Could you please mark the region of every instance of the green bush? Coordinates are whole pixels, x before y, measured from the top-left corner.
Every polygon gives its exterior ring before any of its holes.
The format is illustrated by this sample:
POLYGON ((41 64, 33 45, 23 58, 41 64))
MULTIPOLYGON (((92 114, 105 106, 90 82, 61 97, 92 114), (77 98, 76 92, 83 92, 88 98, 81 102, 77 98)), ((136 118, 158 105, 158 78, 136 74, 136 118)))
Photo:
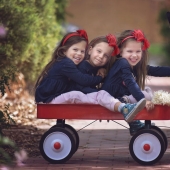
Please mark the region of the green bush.
POLYGON ((55 0, 56 6, 57 4, 55 13, 57 21, 58 22, 61 24, 64 22, 65 22, 65 16, 69 14, 67 13, 66 13, 65 9, 68 3, 68 0, 55 0))
POLYGON ((0 0, 0 23, 4 25, 7 31, 7 36, 0 41, 0 59, 5 70, 9 66, 16 66, 19 72, 23 73, 27 82, 34 82, 40 72, 50 59, 51 58, 51 54, 56 45, 59 40, 61 27, 59 23, 57 23, 57 17, 60 16, 61 20, 65 19, 61 17, 63 11, 64 14, 64 9, 60 12, 56 12, 60 7, 64 8, 63 4, 67 1, 51 0, 7 0, 0 0))
POLYGON ((155 55, 156 56, 160 55, 164 55, 164 51, 163 47, 165 47, 161 44, 151 44, 148 51, 149 51, 150 55, 155 55))
POLYGON ((163 44, 163 48, 162 50, 164 51, 166 58, 166 63, 169 64, 170 64, 170 26, 168 22, 168 20, 166 14, 169 10, 170 12, 170 8, 169 8, 166 7, 162 9, 159 14, 158 20, 160 24, 160 32, 163 37, 165 43, 163 44))
POLYGON ((9 137, 5 137, 1 135, 0 135, 0 147, 1 145, 0 150, 0 158, 1 156, 0 160, 0 164, 6 164, 10 165, 14 162, 11 161, 13 160, 11 156, 5 151, 3 147, 7 146, 8 147, 10 146, 11 147, 15 150, 19 150, 18 149, 15 143, 8 138, 9 137))

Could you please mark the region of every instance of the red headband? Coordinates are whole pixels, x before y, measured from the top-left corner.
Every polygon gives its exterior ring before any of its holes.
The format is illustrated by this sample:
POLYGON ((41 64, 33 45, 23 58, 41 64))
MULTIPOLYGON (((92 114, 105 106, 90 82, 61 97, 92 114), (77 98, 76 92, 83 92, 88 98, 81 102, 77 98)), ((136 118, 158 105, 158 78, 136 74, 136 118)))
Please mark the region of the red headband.
POLYGON ((116 43, 116 39, 115 36, 111 35, 113 34, 109 34, 106 36, 109 46, 110 46, 114 48, 114 50, 112 54, 112 56, 114 56, 118 54, 119 54, 119 49, 116 43))
POLYGON ((88 44, 88 38, 87 34, 85 30, 77 30, 77 32, 70 33, 63 41, 62 45, 64 45, 67 40, 71 37, 73 36, 77 36, 84 37, 87 41, 88 44))
POLYGON ((121 44, 126 40, 129 38, 134 38, 139 42, 143 42, 143 45, 142 50, 147 50, 145 49, 149 48, 150 45, 148 41, 144 36, 144 35, 141 30, 134 30, 132 34, 132 35, 127 37, 122 40, 121 44))

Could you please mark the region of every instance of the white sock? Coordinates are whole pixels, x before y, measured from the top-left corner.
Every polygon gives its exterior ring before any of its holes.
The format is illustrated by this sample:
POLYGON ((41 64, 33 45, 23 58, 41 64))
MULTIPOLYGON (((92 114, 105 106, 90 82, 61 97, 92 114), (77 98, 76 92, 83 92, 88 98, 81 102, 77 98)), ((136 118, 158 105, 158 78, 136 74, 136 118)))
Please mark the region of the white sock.
POLYGON ((118 110, 120 113, 122 109, 125 105, 125 103, 121 103, 118 108, 118 110))

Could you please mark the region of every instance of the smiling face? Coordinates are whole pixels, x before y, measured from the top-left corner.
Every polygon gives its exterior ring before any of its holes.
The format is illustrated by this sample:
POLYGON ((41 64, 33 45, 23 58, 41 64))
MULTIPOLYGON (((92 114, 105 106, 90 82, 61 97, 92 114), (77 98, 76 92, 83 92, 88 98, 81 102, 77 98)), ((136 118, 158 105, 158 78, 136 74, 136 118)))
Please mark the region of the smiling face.
POLYGON ((89 60, 88 60, 91 65, 95 67, 98 67, 103 66, 109 61, 111 57, 111 53, 113 52, 113 47, 111 47, 107 44, 109 43, 103 42, 101 42, 97 44, 93 47, 90 47, 89 51, 88 52, 89 56, 90 56, 89 60))
POLYGON ((74 44, 70 47, 69 47, 67 51, 63 53, 65 54, 67 58, 69 58, 77 65, 84 59, 85 55, 85 51, 87 43, 85 41, 81 41, 81 42, 74 44))
POLYGON ((134 66, 141 60, 142 56, 142 43, 140 42, 138 42, 134 40, 129 40, 131 41, 127 41, 125 47, 122 47, 122 49, 120 54, 124 59, 125 57, 131 66, 132 67, 134 66))

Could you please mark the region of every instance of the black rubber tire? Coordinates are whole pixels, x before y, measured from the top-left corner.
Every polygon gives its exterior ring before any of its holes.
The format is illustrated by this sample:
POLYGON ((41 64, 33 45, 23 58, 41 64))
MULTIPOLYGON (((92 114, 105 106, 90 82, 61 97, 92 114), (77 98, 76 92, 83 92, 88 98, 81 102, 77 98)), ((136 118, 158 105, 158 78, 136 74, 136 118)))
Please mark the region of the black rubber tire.
POLYGON ((73 136, 75 140, 75 153, 78 149, 79 145, 79 137, 77 131, 71 126, 67 124, 66 123, 64 128, 70 132, 73 136))
MULTIPOLYGON (((163 139, 160 135, 160 134, 153 130, 149 129, 144 129, 139 131, 131 138, 129 146, 129 150, 132 157, 135 161, 142 165, 152 165, 156 163, 161 159, 164 154, 165 148, 165 144, 163 139), (142 136, 146 134, 150 134, 153 135, 157 138, 160 143, 160 145, 161 149, 159 155, 155 158, 152 159, 154 160, 147 161, 141 160, 136 154, 137 152, 135 151, 134 153, 134 147, 133 149, 134 144, 138 138, 142 137, 142 136)), ((139 147, 139 152, 140 150, 140 145, 139 147)), ((146 139, 146 138, 147 137, 143 138, 146 139)), ((146 156, 147 158, 147 153, 146 156)))
MULTIPOLYGON (((70 159, 74 153, 75 149, 75 141, 71 133, 65 129, 60 127, 53 127, 55 128, 51 128, 46 132, 45 132, 41 138, 39 145, 40 152, 44 159, 53 164, 57 164, 64 163, 70 159), (57 139, 57 133, 65 135, 68 137, 71 143, 71 149, 69 153, 64 158, 60 159, 54 159, 49 157, 51 156, 46 154, 48 153, 45 153, 44 148, 44 142, 49 136, 53 134, 53 132, 57 139)), ((56 152, 56 158, 60 153, 61 152, 56 152)), ((50 147, 48 148, 52 150, 50 147)))

